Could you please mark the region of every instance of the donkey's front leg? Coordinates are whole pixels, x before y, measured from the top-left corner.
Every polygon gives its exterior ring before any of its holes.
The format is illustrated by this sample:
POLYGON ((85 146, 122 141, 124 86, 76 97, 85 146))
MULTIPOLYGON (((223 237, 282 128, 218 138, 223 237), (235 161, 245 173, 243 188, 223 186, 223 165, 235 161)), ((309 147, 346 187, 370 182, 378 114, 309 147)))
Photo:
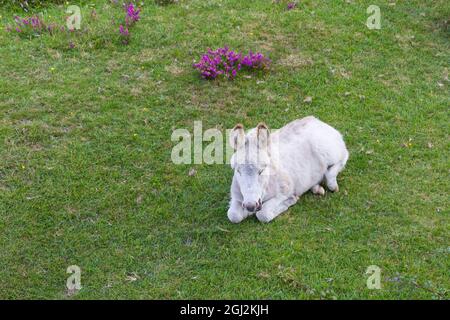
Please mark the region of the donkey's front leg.
POLYGON ((269 222, 282 213, 287 210, 287 209, 298 201, 299 197, 292 195, 288 197, 283 195, 279 195, 269 200, 263 204, 262 208, 256 215, 259 221, 264 222, 269 222))
POLYGON ((245 219, 248 215, 247 211, 243 209, 242 204, 242 203, 232 198, 230 203, 230 207, 228 210, 227 215, 229 219, 232 223, 238 223, 245 219))

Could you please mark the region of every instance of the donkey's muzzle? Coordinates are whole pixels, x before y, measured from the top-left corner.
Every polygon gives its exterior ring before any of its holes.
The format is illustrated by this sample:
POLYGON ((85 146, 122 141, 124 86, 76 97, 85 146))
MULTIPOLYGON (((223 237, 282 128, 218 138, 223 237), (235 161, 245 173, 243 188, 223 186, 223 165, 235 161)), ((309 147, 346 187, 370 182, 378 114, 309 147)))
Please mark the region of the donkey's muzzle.
POLYGON ((261 210, 262 206, 262 202, 260 198, 258 201, 259 202, 252 202, 244 203, 243 206, 247 211, 251 212, 255 212, 261 210))

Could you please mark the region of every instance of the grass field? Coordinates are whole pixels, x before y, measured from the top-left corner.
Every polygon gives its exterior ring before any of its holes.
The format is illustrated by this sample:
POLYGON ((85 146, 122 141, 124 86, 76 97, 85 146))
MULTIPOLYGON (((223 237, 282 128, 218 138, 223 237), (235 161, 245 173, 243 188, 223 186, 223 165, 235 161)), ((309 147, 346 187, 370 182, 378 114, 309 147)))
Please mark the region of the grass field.
MULTIPOLYGON (((301 1, 296 9, 286 11, 286 2, 195 0, 162 7, 146 1, 128 46, 121 44, 111 18, 123 15, 121 8, 104 1, 94 1, 82 7, 82 32, 25 38, 4 30, 18 11, 0 7, 0 298, 93 299, 157 298, 352 299, 448 299, 450 287, 449 144, 449 2, 444 0, 426 1, 301 1), (203 128, 231 128, 239 121, 249 128, 264 120, 272 128, 311 114, 342 131, 351 155, 346 168, 338 179, 341 192, 321 198, 308 193, 297 204, 268 225, 251 218, 236 226, 226 219, 232 171, 227 165, 174 165, 171 160, 171 133, 176 127, 192 131, 194 121, 203 121, 203 128), (234 80, 203 81, 191 66, 206 49, 225 46, 244 51, 259 51, 273 59, 270 73, 241 74, 234 80), (66 290, 67 266, 80 266, 82 290, 75 292, 66 290), (368 30, 366 8, 373 3, 381 8, 381 30, 368 30), (381 267, 381 290, 368 290, 366 268, 372 264, 381 267), (312 103, 302 102, 307 97, 312 97, 312 103), (98 16, 90 15, 94 7, 98 16)), ((42 12, 48 21, 64 21, 65 7, 51 6, 42 12)))

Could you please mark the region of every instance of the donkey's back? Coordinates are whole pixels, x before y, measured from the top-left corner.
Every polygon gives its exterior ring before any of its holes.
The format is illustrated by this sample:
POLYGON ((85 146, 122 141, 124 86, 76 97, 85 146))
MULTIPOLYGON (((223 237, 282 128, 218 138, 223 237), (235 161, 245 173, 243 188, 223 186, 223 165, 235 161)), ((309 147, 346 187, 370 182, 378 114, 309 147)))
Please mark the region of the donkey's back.
POLYGON ((301 194, 319 184, 322 180, 326 180, 328 188, 333 191, 338 191, 338 186, 336 180, 336 176, 344 167, 348 158, 348 152, 344 141, 341 134, 331 126, 312 116, 310 116, 293 121, 273 133, 272 138, 278 141, 278 147, 279 156, 278 165, 286 171, 290 173, 291 177, 295 182, 297 194, 301 194))

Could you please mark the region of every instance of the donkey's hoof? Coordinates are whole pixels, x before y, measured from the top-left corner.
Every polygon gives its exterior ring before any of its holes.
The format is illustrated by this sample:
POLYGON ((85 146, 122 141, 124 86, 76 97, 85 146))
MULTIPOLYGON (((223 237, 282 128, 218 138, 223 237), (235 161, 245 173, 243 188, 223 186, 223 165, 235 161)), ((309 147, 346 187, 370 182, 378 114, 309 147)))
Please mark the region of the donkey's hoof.
POLYGON ((318 185, 315 186, 311 189, 312 193, 320 196, 324 196, 325 194, 325 190, 322 186, 318 185))
POLYGON ((330 192, 331 191, 334 193, 339 192, 339 187, 337 184, 334 188, 330 188, 330 192))

